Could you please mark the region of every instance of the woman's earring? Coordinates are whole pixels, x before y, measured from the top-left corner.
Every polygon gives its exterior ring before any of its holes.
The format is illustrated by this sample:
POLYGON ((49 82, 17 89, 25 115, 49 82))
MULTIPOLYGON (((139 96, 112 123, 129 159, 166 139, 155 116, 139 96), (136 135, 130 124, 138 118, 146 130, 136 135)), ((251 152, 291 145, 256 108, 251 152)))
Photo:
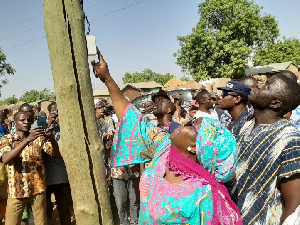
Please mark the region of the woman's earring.
POLYGON ((187 146, 187 151, 192 152, 190 153, 195 153, 196 152, 190 145, 188 148, 187 146))

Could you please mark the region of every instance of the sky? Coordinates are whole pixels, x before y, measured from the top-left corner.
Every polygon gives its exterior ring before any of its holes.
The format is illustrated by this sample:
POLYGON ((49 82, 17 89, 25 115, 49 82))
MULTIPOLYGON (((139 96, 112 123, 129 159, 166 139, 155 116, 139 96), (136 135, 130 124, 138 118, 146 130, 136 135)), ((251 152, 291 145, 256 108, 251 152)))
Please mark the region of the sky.
MULTIPOLYGON (((203 0, 104 0, 83 0, 83 7, 90 24, 90 34, 96 36, 96 43, 109 66, 110 72, 117 83, 121 84, 124 73, 142 72, 146 67, 157 73, 165 74, 170 73, 179 78, 185 75, 176 63, 176 58, 172 55, 180 49, 177 37, 189 35, 199 20, 198 6, 203 0)), ((0 0, 0 47, 7 58, 6 60, 16 71, 14 75, 5 77, 9 80, 9 84, 2 86, 0 101, 14 95, 19 98, 27 91, 49 89, 54 92, 54 86, 44 25, 43 6, 43 1, 29 0, 0 0)), ((300 5, 300 0, 255 0, 256 3, 263 7, 262 12, 270 14, 275 16, 282 36, 300 38, 298 12, 300 5)), ((105 87, 100 80, 95 79, 91 71, 91 81, 94 90, 105 87)), ((95 58, 89 57, 89 61, 95 58)))

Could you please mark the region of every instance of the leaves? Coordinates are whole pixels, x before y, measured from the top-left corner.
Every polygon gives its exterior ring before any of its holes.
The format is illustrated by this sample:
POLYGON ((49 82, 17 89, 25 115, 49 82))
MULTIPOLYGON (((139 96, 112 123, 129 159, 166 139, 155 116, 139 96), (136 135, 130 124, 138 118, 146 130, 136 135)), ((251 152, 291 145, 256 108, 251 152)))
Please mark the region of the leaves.
POLYGON ((299 56, 300 48, 300 40, 295 38, 291 38, 289 39, 283 38, 283 40, 278 40, 277 43, 271 43, 263 47, 257 51, 253 58, 254 66, 262 66, 274 63, 284 62, 291 61, 297 65, 300 65, 300 54, 299 56))
POLYGON ((35 102, 41 100, 55 100, 55 94, 48 89, 46 88, 41 91, 34 90, 28 91, 26 91, 24 95, 20 97, 20 99, 18 100, 28 103, 35 102))
POLYGON ((212 78, 223 77, 238 78, 244 75, 247 64, 252 52, 257 51, 260 47, 274 42, 275 38, 280 34, 274 17, 270 15, 260 15, 260 7, 251 0, 207 0, 199 4, 199 9, 200 19, 192 33, 184 37, 178 37, 179 44, 182 48, 173 56, 177 57, 177 64, 181 66, 183 70, 189 72, 196 81, 212 78))
MULTIPOLYGON (((16 70, 12 68, 10 64, 6 63, 6 57, 2 51, 1 47, 0 49, 0 76, 9 75, 13 75, 15 71, 16 70)), ((5 78, 2 82, 2 84, 7 84, 8 82, 5 78)))
POLYGON ((18 98, 15 97, 15 95, 12 97, 10 97, 4 100, 5 101, 0 101, 0 105, 8 105, 15 104, 19 101, 18 98))
POLYGON ((163 85, 169 81, 175 75, 172 75, 168 73, 164 75, 162 74, 156 73, 149 69, 144 69, 141 73, 137 72, 130 74, 131 73, 126 73, 122 78, 123 82, 126 83, 134 83, 143 82, 154 81, 162 85, 163 85))

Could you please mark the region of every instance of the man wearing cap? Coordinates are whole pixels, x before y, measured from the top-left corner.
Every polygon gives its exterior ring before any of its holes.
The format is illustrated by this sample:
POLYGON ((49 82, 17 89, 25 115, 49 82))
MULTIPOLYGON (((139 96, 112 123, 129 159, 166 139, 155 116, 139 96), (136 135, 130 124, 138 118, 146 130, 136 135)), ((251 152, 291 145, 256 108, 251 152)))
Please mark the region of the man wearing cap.
POLYGON ((227 129, 228 129, 236 136, 238 133, 240 129, 246 121, 249 115, 248 108, 247 109, 248 99, 248 95, 250 94, 251 88, 244 84, 240 82, 236 81, 229 81, 226 85, 226 87, 222 87, 218 88, 218 89, 223 91, 221 99, 221 103, 219 107, 224 110, 227 110, 231 116, 232 117, 232 121, 228 124, 227 129))
POLYGON ((162 100, 163 99, 171 100, 170 99, 167 93, 168 92, 166 92, 163 90, 159 90, 158 92, 153 94, 152 97, 152 101, 156 104, 162 100))

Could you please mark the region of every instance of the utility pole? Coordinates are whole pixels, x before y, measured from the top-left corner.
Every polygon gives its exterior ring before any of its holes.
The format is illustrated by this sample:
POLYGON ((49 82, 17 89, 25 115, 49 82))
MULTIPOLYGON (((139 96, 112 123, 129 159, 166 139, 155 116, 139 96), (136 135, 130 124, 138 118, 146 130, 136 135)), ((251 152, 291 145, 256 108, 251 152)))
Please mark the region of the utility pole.
POLYGON ((78 225, 95 225, 100 224, 109 225, 113 225, 108 186, 106 181, 105 170, 102 154, 103 148, 103 144, 99 137, 96 121, 91 81, 89 70, 84 23, 84 14, 80 0, 44 0, 44 21, 49 51, 57 101, 60 117, 61 137, 59 145, 61 153, 65 162, 69 178, 76 220, 78 225))

